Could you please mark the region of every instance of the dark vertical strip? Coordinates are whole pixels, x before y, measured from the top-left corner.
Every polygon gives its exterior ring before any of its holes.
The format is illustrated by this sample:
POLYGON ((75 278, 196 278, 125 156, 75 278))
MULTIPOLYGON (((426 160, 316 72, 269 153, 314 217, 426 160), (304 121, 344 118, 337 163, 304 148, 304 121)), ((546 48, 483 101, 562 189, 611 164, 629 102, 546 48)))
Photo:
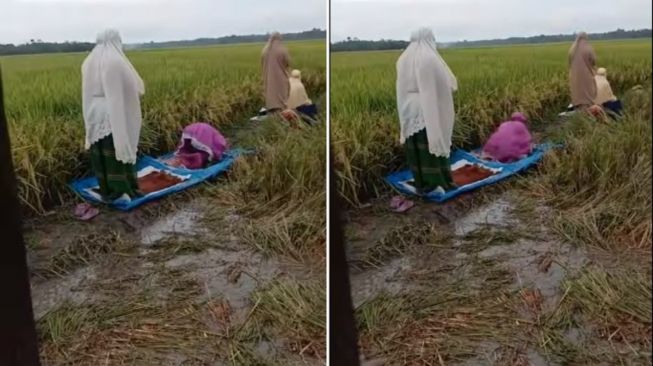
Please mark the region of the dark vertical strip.
POLYGON ((22 226, 17 189, 10 146, 8 126, 4 110, 4 106, 1 71, 0 74, 0 213, 1 217, 0 222, 0 366, 40 366, 38 348, 31 300, 29 278, 25 248, 21 230, 22 226))
POLYGON ((328 360, 330 365, 347 366, 359 366, 358 346, 356 326, 352 301, 349 274, 344 244, 342 213, 342 201, 335 184, 333 165, 333 155, 331 154, 331 164, 329 177, 330 193, 330 215, 329 219, 330 225, 329 255, 330 265, 330 302, 329 306, 330 312, 329 330, 330 334, 329 347, 329 356, 328 360))

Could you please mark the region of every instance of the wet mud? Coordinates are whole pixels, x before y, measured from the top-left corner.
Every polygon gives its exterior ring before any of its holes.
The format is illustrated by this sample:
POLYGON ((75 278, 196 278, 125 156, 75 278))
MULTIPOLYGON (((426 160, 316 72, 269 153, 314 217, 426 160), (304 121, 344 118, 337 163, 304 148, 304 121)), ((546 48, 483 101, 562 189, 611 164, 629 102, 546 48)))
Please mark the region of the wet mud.
MULTIPOLYGON (((417 278, 449 278, 464 281, 469 288, 482 288, 486 285, 474 277, 474 273, 482 273, 487 269, 480 267, 489 263, 508 274, 509 287, 516 293, 536 294, 540 313, 554 310, 563 294, 561 288, 564 280, 577 274, 590 260, 586 251, 558 241, 541 223, 534 223, 519 217, 509 194, 504 193, 490 201, 471 209, 456 203, 438 205, 427 203, 418 203, 415 209, 403 214, 395 214, 385 207, 385 201, 376 202, 365 213, 352 216, 347 233, 348 253, 351 267, 352 295, 356 307, 379 296, 404 294, 439 286, 421 283, 417 278), (380 245, 389 245, 382 239, 397 230, 400 234, 396 237, 411 237, 411 232, 426 226, 431 226, 430 239, 413 246, 407 245, 378 265, 366 267, 360 265, 360 259, 380 245)), ((495 365, 500 360, 504 347, 492 339, 488 339, 478 347, 477 356, 460 365, 495 365)), ((522 350, 519 356, 530 365, 553 365, 534 347, 522 350)), ((533 320, 534 314, 524 307, 521 318, 533 320)), ((368 350, 373 354, 378 353, 383 354, 383 350, 368 350)))
MULTIPOLYGON (((118 295, 127 289, 152 289, 161 301, 175 301, 174 286, 165 286, 168 278, 185 281, 197 288, 195 297, 195 303, 218 304, 228 310, 229 327, 242 325, 252 310, 251 298, 254 292, 268 285, 272 280, 288 278, 300 280, 314 278, 315 274, 300 263, 287 263, 276 257, 266 258, 251 247, 241 242, 236 229, 241 219, 237 214, 225 212, 219 221, 206 221, 207 215, 215 213, 200 199, 191 199, 157 216, 137 211, 125 213, 105 210, 90 222, 72 222, 67 211, 60 216, 30 224, 26 236, 29 248, 29 265, 33 272, 31 277, 33 305, 37 323, 63 306, 85 306, 91 304, 106 303, 108 294, 118 295), (78 254, 70 247, 89 245, 108 238, 112 240, 99 246, 104 250, 75 264, 68 270, 57 275, 40 276, 41 269, 52 265, 52 258, 63 252, 78 254)), ((289 353, 283 341, 275 342, 263 339, 251 346, 259 359, 275 360, 280 359, 293 365, 320 364, 319 360, 308 358, 304 360, 289 353)), ((172 352, 166 365, 185 365, 189 360, 187 356, 172 352)), ((207 319, 203 322, 210 328, 216 326, 214 321, 207 319)), ((225 330, 213 329, 216 333, 225 330)))

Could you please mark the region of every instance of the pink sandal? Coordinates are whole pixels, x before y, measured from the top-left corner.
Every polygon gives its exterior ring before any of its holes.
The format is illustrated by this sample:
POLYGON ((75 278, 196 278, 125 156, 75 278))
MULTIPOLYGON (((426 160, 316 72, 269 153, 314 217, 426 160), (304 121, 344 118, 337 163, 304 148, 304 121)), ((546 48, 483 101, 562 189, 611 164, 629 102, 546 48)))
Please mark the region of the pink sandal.
POLYGON ((75 207, 74 211, 74 215, 79 219, 83 221, 87 221, 93 218, 99 214, 99 209, 96 208, 87 203, 80 203, 75 207))
POLYGON ((413 201, 409 200, 402 196, 395 196, 391 199, 390 206, 391 208, 394 212, 401 213, 405 212, 411 208, 415 205, 413 201))

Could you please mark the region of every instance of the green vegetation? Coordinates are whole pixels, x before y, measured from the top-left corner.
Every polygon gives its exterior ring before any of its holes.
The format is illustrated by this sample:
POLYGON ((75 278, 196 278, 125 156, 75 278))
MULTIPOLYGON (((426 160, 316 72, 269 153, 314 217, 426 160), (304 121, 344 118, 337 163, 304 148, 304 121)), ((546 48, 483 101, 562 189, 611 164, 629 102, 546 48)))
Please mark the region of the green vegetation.
POLYGON ((643 249, 651 247, 652 228, 651 215, 652 150, 651 103, 651 90, 631 90, 622 97, 627 107, 625 119, 617 124, 598 124, 590 119, 576 119, 556 130, 550 137, 565 144, 565 148, 545 159, 540 176, 528 185, 527 190, 530 195, 540 198, 542 202, 556 209, 558 215, 553 218, 553 226, 568 241, 617 251, 624 247, 643 249))
MULTIPOLYGON (((445 205, 413 209, 400 224, 383 226, 388 233, 361 256, 386 271, 395 271, 389 282, 398 281, 405 287, 398 294, 380 292, 357 308, 361 341, 366 356, 385 357, 390 365, 417 364, 477 364, 522 365, 538 363, 539 358, 558 364, 650 364, 651 360, 651 176, 651 61, 651 41, 593 42, 600 67, 606 67, 614 92, 623 100, 626 115, 619 122, 603 121, 580 115, 562 122, 555 116, 569 103, 566 61, 569 44, 442 50, 442 55, 458 78, 454 147, 467 148, 479 147, 497 125, 516 109, 527 113, 539 138, 565 143, 522 179, 516 178, 445 205), (512 210, 504 224, 482 225, 458 238, 446 234, 460 223, 437 225, 428 211, 461 211, 451 216, 462 215, 469 207, 462 207, 467 200, 496 200, 498 196, 511 202, 512 210), (411 264, 406 269, 393 267, 390 261, 399 257, 411 264), (549 281, 560 275, 554 295, 549 281)), ((331 129, 339 190, 352 206, 352 216, 364 216, 363 224, 373 226, 378 218, 368 210, 355 208, 372 197, 380 197, 389 191, 381 177, 403 165, 403 150, 399 144, 395 94, 395 64, 399 51, 340 53, 332 55, 331 129)), ((350 239, 353 246, 366 244, 364 240, 350 239)))
MULTIPOLYGON (((568 82, 566 65, 568 44, 472 49, 445 49, 440 52, 458 79, 459 91, 455 94, 456 120, 453 143, 457 147, 477 147, 486 139, 496 125, 515 110, 523 110, 537 125, 547 125, 568 103, 568 82)), ((358 204, 365 196, 375 193, 384 186, 381 178, 402 162, 403 151, 399 145, 395 92, 395 64, 399 51, 359 53, 337 53, 332 56, 331 91, 331 111, 332 141, 338 177, 338 189, 351 204, 358 204)), ((634 85, 651 83, 651 40, 646 41, 594 42, 600 67, 606 67, 613 90, 619 95, 634 85)))
MULTIPOLYGON (((20 197, 25 207, 34 212, 42 212, 53 205, 63 203, 70 195, 66 185, 72 178, 87 173, 87 159, 84 149, 84 131, 81 107, 81 65, 85 54, 64 54, 60 55, 14 56, 0 58, 2 64, 7 113, 9 121, 16 172, 19 180, 20 197)), ((129 52, 128 56, 145 81, 146 93, 143 99, 144 126, 141 136, 140 152, 153 153, 167 151, 175 146, 181 127, 195 121, 209 121, 221 130, 245 121, 260 108, 262 101, 260 74, 260 53, 262 44, 252 44, 203 48, 129 52)), ((310 95, 319 96, 325 92, 325 46, 322 40, 288 43, 295 67, 302 69, 304 82, 310 95)))
MULTIPOLYGON (((146 93, 142 101, 144 118, 140 152, 156 154, 175 148, 182 126, 195 121, 208 121, 221 130, 233 145, 256 150, 238 160, 225 179, 189 190, 128 214, 104 210, 100 216, 81 228, 71 221, 67 208, 58 206, 76 202, 66 185, 73 177, 88 174, 88 158, 84 150, 84 128, 81 113, 80 67, 84 54, 1 57, 12 146, 22 202, 30 218, 33 261, 30 265, 36 298, 54 302, 38 321, 42 358, 50 365, 94 365, 101 364, 156 365, 173 363, 204 364, 223 362, 230 364, 293 364, 292 358, 323 358, 325 347, 325 295, 324 274, 326 226, 325 203, 326 125, 294 129, 275 118, 260 122, 248 121, 263 104, 260 74, 260 44, 200 48, 128 52, 128 56, 145 81, 146 93), (204 218, 196 224, 202 228, 198 233, 168 236, 145 248, 140 247, 143 229, 186 205, 199 204, 204 218), (280 262, 292 261, 299 270, 308 269, 302 285, 276 271, 280 262), (256 278, 239 268, 263 263, 260 257, 271 257, 268 264, 276 270, 256 278), (213 298, 202 275, 204 269, 217 271, 210 278, 218 284, 213 298), (49 294, 50 287, 83 294, 61 304, 64 293, 49 294), (223 253, 236 253, 228 265, 222 262, 223 253), (213 258, 210 265, 200 268, 203 258, 213 258), (84 277, 84 283, 74 286, 77 276, 84 277), (240 309, 229 301, 247 303, 240 309), (57 214, 39 216, 52 208, 57 214), (144 223, 130 221, 137 215, 144 223), (85 277, 84 272, 94 273, 98 276, 85 277), (219 283, 227 275, 229 284, 219 283)), ((301 69, 307 91, 324 116, 325 70, 325 43, 321 41, 287 42, 295 67, 301 69)))

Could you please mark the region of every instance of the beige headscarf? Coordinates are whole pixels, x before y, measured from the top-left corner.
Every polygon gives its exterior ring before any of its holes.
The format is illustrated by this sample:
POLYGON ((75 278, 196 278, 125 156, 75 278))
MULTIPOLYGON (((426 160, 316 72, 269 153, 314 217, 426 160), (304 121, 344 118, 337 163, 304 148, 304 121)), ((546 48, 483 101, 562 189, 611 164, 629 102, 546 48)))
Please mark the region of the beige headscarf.
POLYGON ((289 79, 290 89, 289 95, 287 103, 287 108, 291 109, 295 109, 300 106, 309 104, 313 104, 312 103, 307 94, 304 86, 301 80, 301 72, 298 70, 293 70, 289 79))
POLYGON ((595 101, 595 104, 601 105, 606 102, 611 101, 616 101, 617 99, 612 90, 609 82, 607 79, 607 72, 605 68, 599 68, 595 77, 596 84, 597 88, 597 93, 595 101))
POLYGON ((595 54, 587 39, 587 34, 584 32, 580 32, 569 50, 569 64, 570 70, 569 74, 570 80, 571 101, 574 106, 579 106, 583 105, 588 106, 593 104, 596 96, 596 84, 594 78, 594 68, 596 60, 595 54))
POLYGON ((269 40, 263 49, 262 54, 262 67, 264 88, 265 106, 267 110, 276 109, 285 109, 289 92, 288 69, 290 62, 290 58, 287 49, 282 45, 280 33, 275 32, 270 35, 269 40))

